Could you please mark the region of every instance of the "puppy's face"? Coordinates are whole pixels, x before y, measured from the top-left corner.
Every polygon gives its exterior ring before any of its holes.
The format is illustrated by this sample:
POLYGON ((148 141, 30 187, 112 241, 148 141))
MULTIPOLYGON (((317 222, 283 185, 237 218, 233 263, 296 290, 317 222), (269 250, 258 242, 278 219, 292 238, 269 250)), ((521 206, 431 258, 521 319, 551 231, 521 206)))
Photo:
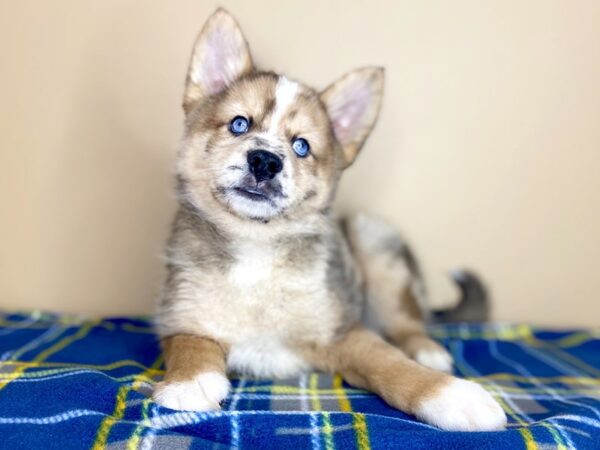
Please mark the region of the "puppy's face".
POLYGON ((292 216, 300 211, 306 212, 325 207, 329 200, 337 177, 340 155, 331 132, 327 115, 317 93, 311 89, 284 77, 268 73, 252 73, 234 82, 228 88, 189 113, 186 141, 180 168, 189 181, 191 192, 202 205, 216 203, 230 213, 240 217, 265 221, 277 216, 292 216))
POLYGON ((177 167, 180 191, 186 201, 207 214, 233 215, 242 219, 266 223, 274 219, 292 220, 313 213, 327 210, 332 200, 341 170, 351 164, 375 122, 379 107, 382 87, 382 71, 378 69, 364 69, 350 73, 321 93, 293 80, 273 73, 254 70, 246 41, 232 17, 219 9, 208 21, 196 42, 188 74, 184 103, 186 126, 177 167))

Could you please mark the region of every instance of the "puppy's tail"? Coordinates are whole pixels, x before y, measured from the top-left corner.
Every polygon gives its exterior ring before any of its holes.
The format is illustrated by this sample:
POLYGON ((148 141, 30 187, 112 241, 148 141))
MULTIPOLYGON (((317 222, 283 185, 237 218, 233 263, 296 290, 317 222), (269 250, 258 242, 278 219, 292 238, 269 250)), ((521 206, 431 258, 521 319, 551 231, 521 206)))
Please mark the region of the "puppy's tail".
POLYGON ((460 289, 461 295, 458 304, 451 309, 441 310, 435 310, 431 312, 430 320, 435 323, 468 322, 482 322, 490 320, 490 303, 488 291, 479 277, 471 271, 465 270, 455 270, 450 275, 452 279, 460 289))
POLYGON ((417 259, 407 243, 394 227, 378 219, 363 215, 349 216, 342 222, 342 227, 355 257, 362 267, 367 289, 368 305, 374 314, 367 314, 375 317, 377 322, 384 324, 398 314, 398 302, 400 302, 401 313, 405 314, 414 319, 433 323, 450 322, 480 322, 489 320, 489 300, 487 290, 478 276, 468 270, 456 270, 451 273, 451 278, 460 290, 460 297, 455 307, 445 310, 432 310, 428 297, 425 281, 417 259))

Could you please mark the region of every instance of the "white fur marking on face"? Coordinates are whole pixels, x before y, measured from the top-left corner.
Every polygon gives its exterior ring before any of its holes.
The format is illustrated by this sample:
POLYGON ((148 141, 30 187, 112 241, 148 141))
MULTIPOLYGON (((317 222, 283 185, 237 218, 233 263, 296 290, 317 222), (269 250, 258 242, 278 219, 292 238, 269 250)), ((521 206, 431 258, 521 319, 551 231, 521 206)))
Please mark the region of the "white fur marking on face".
POLYGON ((430 368, 436 370, 448 373, 452 373, 453 363, 453 358, 447 351, 440 349, 420 349, 415 356, 415 360, 422 365, 430 368))
POLYGON ((415 415, 423 421, 449 431, 491 431, 504 429, 507 421, 505 413, 493 397, 479 385, 470 381, 459 379, 453 379, 451 383, 445 386, 431 398, 424 401, 415 411, 415 415))
POLYGON ((299 88, 298 83, 290 81, 285 77, 281 76, 278 81, 276 88, 275 101, 275 108, 272 115, 268 134, 276 134, 279 123, 284 114, 289 108, 296 98, 299 88))
POLYGON ((230 388, 230 384, 228 380, 223 374, 216 372, 206 372, 200 374, 193 380, 181 382, 161 383, 155 390, 153 394, 153 399, 159 404, 164 407, 177 410, 202 411, 220 410, 220 404, 226 397, 230 388))
POLYGON ((227 363, 229 369, 242 374, 260 377, 269 377, 282 378, 295 376, 304 371, 308 370, 308 366, 306 362, 288 348, 280 339, 275 336, 260 336, 246 340, 232 346, 228 355, 227 363))

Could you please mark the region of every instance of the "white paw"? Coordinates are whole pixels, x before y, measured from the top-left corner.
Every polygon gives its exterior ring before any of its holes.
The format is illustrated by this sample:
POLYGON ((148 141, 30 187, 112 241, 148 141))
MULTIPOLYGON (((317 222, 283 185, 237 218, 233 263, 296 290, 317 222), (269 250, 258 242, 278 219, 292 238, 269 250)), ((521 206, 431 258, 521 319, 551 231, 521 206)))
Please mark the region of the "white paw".
POLYGON ((227 378, 223 375, 217 372, 207 372, 199 375, 193 380, 187 381, 163 383, 159 383, 153 394, 153 399, 161 406, 177 410, 203 411, 220 410, 220 404, 226 397, 230 388, 230 384, 227 378))
POLYGON ((505 413, 493 397, 478 384, 463 379, 454 379, 432 397, 422 402, 415 414, 419 419, 445 430, 454 431, 486 431, 501 430, 505 428, 507 419, 505 413))
POLYGON ((432 369, 448 373, 451 373, 453 368, 453 358, 445 349, 439 348, 441 349, 422 349, 417 352, 414 358, 417 363, 432 369))

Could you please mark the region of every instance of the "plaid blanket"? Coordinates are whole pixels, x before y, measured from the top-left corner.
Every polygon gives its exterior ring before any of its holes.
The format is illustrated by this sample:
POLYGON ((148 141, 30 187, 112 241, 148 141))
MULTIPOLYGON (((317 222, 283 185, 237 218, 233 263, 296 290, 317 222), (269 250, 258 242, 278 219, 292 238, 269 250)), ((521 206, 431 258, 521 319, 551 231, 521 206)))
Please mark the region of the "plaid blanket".
POLYGON ((460 325, 431 327, 431 334, 442 342, 455 356, 457 374, 480 383, 495 396, 508 414, 509 426, 506 431, 473 433, 443 432, 389 407, 376 396, 347 385, 339 378, 316 373, 289 380, 233 380, 233 389, 220 412, 205 413, 177 412, 159 407, 150 400, 151 388, 164 374, 158 342, 147 320, 135 318, 88 320, 70 316, 32 313, 28 314, 0 314, 0 448, 20 449, 121 448, 251 448, 380 449, 403 448, 497 449, 600 448, 600 330, 549 331, 522 325, 460 325))

